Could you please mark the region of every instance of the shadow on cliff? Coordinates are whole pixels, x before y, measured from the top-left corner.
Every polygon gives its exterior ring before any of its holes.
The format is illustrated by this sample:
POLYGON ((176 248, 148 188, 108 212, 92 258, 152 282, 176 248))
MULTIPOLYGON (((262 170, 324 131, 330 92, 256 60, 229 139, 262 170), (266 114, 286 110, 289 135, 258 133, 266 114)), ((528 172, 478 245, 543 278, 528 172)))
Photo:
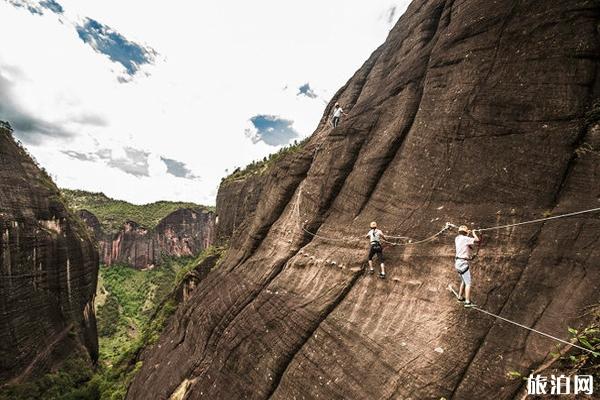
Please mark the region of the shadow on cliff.
MULTIPOLYGON (((476 227, 502 225, 599 206, 600 202, 600 126, 589 114, 599 93, 598 68, 600 7, 589 1, 482 1, 422 0, 413 2, 385 42, 334 97, 314 135, 298 151, 282 158, 263 174, 221 186, 219 203, 235 210, 240 195, 248 191, 259 193, 235 215, 244 222, 232 224, 218 208, 220 224, 235 226, 228 255, 220 268, 207 275, 152 349, 148 351, 127 395, 131 399, 143 399, 150 394, 159 399, 242 398, 255 399, 324 398, 333 399, 448 398, 516 398, 524 383, 505 378, 509 370, 527 374, 552 357, 554 342, 458 305, 446 286, 455 281, 453 239, 448 233, 420 246, 388 247, 388 279, 384 281, 363 274, 367 243, 359 241, 373 219, 389 234, 423 238, 431 236, 448 220, 476 227), (350 115, 334 130, 328 125, 331 103, 340 102, 350 115)), ((580 311, 599 300, 599 216, 587 214, 540 224, 501 229, 489 234, 473 268, 475 301, 485 309, 561 338, 568 338, 568 327, 585 325, 580 311)))

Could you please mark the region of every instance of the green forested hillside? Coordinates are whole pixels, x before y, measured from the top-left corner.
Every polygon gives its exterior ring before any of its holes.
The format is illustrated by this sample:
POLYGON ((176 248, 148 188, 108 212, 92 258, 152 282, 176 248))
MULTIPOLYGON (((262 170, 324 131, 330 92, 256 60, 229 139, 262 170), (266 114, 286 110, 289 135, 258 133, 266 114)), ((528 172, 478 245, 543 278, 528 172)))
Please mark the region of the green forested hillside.
POLYGON ((0 400, 29 400, 33 399, 56 400, 123 400, 130 381, 141 364, 137 359, 139 352, 157 339, 167 320, 177 308, 176 290, 189 272, 212 259, 208 268, 212 268, 223 253, 225 249, 210 247, 195 258, 172 258, 155 268, 142 271, 123 266, 100 267, 96 304, 100 355, 96 370, 92 370, 85 361, 77 357, 72 357, 65 361, 61 369, 20 385, 0 388, 0 400))
POLYGON ((107 233, 113 233, 119 230, 122 225, 128 221, 134 221, 146 228, 152 229, 165 217, 169 214, 179 209, 186 208, 202 208, 208 210, 212 208, 189 202, 180 202, 162 201, 141 205, 132 204, 125 201, 113 199, 102 193, 96 193, 78 190, 61 189, 61 193, 68 204, 73 210, 80 210, 84 209, 91 212, 98 218, 103 229, 107 233))

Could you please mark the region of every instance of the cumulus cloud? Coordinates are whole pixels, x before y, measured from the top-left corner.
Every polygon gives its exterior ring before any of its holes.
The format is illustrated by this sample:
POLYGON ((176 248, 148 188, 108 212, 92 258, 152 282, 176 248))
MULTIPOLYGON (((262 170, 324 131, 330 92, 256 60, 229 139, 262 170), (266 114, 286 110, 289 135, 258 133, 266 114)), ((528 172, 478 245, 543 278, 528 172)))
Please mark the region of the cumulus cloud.
POLYGON ((70 120, 71 122, 79 124, 100 127, 104 127, 108 126, 108 122, 105 117, 95 114, 85 112, 79 115, 74 115, 70 120))
MULTIPOLYGON (((121 64, 130 76, 135 75, 143 64, 152 64, 157 54, 152 48, 146 47, 128 40, 124 36, 105 25, 91 18, 85 18, 84 23, 76 27, 79 37, 93 49, 97 52, 106 55, 114 62, 121 64)), ((120 80, 125 81, 124 76, 120 80)))
POLYGON ((53 0, 46 0, 40 2, 40 5, 45 8, 48 9, 57 14, 63 14, 64 10, 62 6, 57 2, 53 0))
MULTIPOLYGON (((0 119, 8 121, 14 129, 16 135, 26 143, 39 144, 44 138, 69 137, 75 134, 64 129, 62 125, 43 120, 24 108, 16 101, 17 97, 13 92, 13 82, 8 79, 0 69, 0 119)), ((14 75, 20 75, 22 72, 17 69, 11 68, 14 75)))
POLYGON ((176 177, 190 179, 197 179, 198 177, 194 175, 184 162, 179 161, 163 157, 160 157, 161 161, 166 165, 167 169, 167 173, 172 175, 176 177))
POLYGON ((143 150, 130 147, 125 147, 117 151, 110 149, 103 148, 91 153, 85 153, 72 150, 63 150, 62 153, 73 159, 94 162, 103 161, 106 165, 120 170, 128 174, 138 177, 149 177, 149 159, 150 153, 143 150))
POLYGON ((8 0, 9 3, 18 8, 22 8, 30 12, 31 14, 36 15, 43 15, 43 10, 39 5, 37 2, 24 0, 8 0))
POLYGON ((313 99, 318 97, 318 96, 311 87, 309 83, 305 83, 299 87, 297 95, 300 96, 302 95, 313 99))
POLYGON ((112 197, 143 203, 167 198, 212 203, 219 183, 225 172, 263 157, 294 140, 311 135, 322 116, 324 105, 384 40, 389 31, 387 10, 396 5, 395 20, 409 0, 345 0, 290 2, 267 0, 260 2, 197 2, 185 0, 177 7, 166 7, 160 2, 132 2, 113 0, 94 1, 54 0, 64 11, 38 0, 0 0, 0 37, 19 40, 4 40, 0 49, 0 70, 10 83, 8 95, 5 88, 0 89, 0 102, 4 119, 28 121, 19 125, 20 130, 29 127, 28 133, 14 132, 17 137, 27 137, 26 147, 55 178, 59 186, 105 192, 112 197), (202 180, 177 177, 188 174, 188 170, 202 176, 202 180), (18 67, 23 74, 5 70, 8 64, 18 67), (142 154, 127 155, 126 147, 139 150, 142 154))
POLYGON ((129 147, 124 147, 124 156, 113 156, 112 151, 106 159, 108 160, 107 165, 117 168, 129 174, 136 176, 149 176, 149 168, 148 157, 150 153, 137 149, 129 147))
POLYGON ((256 115, 249 119, 252 126, 246 129, 245 132, 246 136, 251 139, 253 143, 257 143, 261 141, 271 146, 278 146, 290 144, 291 140, 300 136, 293 126, 294 121, 287 119, 272 115, 256 115))
POLYGON ((18 8, 22 8, 28 11, 34 15, 44 15, 44 10, 49 10, 57 14, 61 14, 65 11, 60 4, 54 0, 43 0, 39 1, 33 0, 8 0, 9 3, 18 8))
POLYGON ((383 11, 380 16, 380 20, 385 21, 390 29, 394 26, 401 14, 404 8, 397 4, 392 4, 383 11))
MULTIPOLYGON (((126 82, 130 82, 132 77, 138 72, 143 65, 153 65, 158 54, 155 50, 147 46, 142 45, 128 39, 120 33, 108 26, 92 18, 84 17, 81 22, 77 23, 71 21, 67 18, 61 18, 59 22, 68 24, 73 26, 78 36, 83 42, 87 44, 95 51, 106 56, 112 61, 122 66, 126 72, 125 76, 121 75, 117 77, 118 81, 122 83, 126 82)), ((54 0, 8 0, 14 7, 25 9, 34 15, 44 15, 45 10, 49 10, 58 15, 63 16, 65 11, 61 4, 54 0)))
POLYGON ((387 21, 389 24, 393 24, 395 21, 396 13, 397 9, 396 6, 392 6, 388 11, 387 21))
POLYGON ((63 150, 62 153, 68 156, 73 159, 76 159, 82 161, 95 161, 98 159, 92 154, 88 153, 84 153, 73 150, 63 150))

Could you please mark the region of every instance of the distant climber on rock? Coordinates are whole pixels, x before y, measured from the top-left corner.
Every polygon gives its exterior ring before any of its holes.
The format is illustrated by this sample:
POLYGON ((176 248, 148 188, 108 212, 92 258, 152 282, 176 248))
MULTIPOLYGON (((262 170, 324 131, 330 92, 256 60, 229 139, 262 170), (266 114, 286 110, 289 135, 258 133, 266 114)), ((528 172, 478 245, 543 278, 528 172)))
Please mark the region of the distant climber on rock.
POLYGON ((380 265, 381 269, 379 277, 383 279, 385 278, 385 270, 383 252, 381 240, 385 238, 382 231, 378 229, 376 222, 371 222, 370 226, 370 230, 366 236, 370 241, 370 249, 368 259, 369 269, 369 273, 372 274, 374 273, 373 263, 372 259, 376 254, 380 265))
POLYGON ((348 115, 348 114, 344 112, 339 103, 336 103, 334 107, 332 122, 334 128, 338 126, 342 113, 344 115, 348 115))
POLYGON ((472 260, 471 254, 472 246, 476 243, 481 242, 476 230, 470 231, 467 226, 463 225, 458 228, 458 234, 455 239, 455 246, 456 250, 455 261, 455 267, 461 278, 461 282, 457 300, 464 302, 465 307, 471 307, 472 305, 470 294, 471 284, 471 275, 469 262, 472 260), (473 237, 469 236, 472 232, 473 237))

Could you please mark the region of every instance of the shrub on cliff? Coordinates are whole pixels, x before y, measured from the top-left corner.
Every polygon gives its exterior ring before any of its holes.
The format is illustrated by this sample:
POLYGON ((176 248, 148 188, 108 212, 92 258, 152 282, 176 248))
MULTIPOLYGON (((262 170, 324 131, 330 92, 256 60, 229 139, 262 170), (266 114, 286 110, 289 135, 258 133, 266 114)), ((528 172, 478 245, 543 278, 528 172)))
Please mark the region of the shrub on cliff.
POLYGON ((226 177, 222 178, 222 183, 242 179, 255 174, 262 174, 272 165, 277 161, 286 155, 296 152, 306 143, 307 139, 305 139, 299 142, 297 141, 290 145, 282 148, 276 152, 272 153, 260 160, 254 161, 242 169, 238 167, 231 174, 226 177))

